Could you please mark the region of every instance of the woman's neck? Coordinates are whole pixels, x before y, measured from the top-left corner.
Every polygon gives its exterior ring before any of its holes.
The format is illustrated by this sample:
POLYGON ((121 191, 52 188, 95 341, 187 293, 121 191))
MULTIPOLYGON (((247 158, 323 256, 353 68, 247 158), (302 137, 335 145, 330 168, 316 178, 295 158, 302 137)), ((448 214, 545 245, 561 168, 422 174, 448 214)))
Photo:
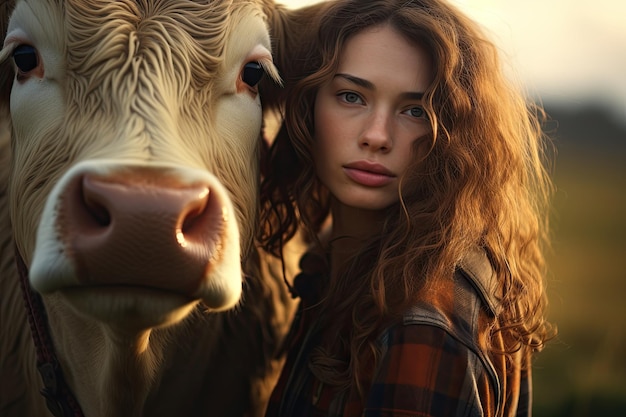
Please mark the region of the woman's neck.
POLYGON ((377 211, 357 209, 341 204, 335 200, 331 206, 333 223, 329 238, 327 247, 330 254, 331 266, 331 277, 354 255, 366 246, 373 238, 378 236, 382 229, 386 215, 386 211, 377 211))

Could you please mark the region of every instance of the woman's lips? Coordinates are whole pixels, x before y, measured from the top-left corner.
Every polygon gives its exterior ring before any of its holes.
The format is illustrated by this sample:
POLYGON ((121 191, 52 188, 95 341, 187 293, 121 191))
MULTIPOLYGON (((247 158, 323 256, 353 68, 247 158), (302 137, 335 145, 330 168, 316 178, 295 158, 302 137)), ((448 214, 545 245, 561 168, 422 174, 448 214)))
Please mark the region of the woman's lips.
POLYGON ((359 184, 370 187, 380 187, 388 184, 394 180, 395 175, 383 166, 382 165, 365 161, 360 161, 348 164, 343 166, 344 171, 350 179, 359 184))

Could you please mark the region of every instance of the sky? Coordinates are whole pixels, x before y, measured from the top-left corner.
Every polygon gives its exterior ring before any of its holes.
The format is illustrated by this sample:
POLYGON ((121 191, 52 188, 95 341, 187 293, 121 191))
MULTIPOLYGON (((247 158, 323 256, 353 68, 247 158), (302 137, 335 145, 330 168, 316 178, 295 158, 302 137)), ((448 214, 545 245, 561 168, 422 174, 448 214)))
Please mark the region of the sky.
MULTIPOLYGON (((449 0, 481 23, 496 44, 500 47, 507 70, 512 77, 520 79, 531 95, 539 97, 546 103, 551 102, 572 106, 580 106, 590 101, 609 107, 617 118, 626 124, 626 0, 449 0)), ((300 7, 320 0, 276 0, 291 7, 300 7)))

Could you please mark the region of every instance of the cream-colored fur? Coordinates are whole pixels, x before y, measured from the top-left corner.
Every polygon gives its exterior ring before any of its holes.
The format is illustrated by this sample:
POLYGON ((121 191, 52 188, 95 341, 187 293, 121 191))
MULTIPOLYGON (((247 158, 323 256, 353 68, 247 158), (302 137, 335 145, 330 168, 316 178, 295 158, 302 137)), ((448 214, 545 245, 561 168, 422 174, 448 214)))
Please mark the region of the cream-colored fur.
MULTIPOLYGON (((262 113, 259 95, 241 83, 240 75, 245 62, 259 61, 273 80, 279 82, 278 72, 272 61, 268 26, 273 30, 272 42, 280 48, 282 63, 291 44, 284 36, 300 27, 301 14, 290 27, 290 12, 268 0, 207 2, 130 0, 20 0, 0 5, 0 28, 5 32, 8 11, 13 10, 0 59, 0 327, 0 413, 4 416, 47 416, 22 301, 13 256, 14 244, 31 272, 31 284, 42 293, 55 346, 66 379, 87 417, 196 415, 225 416, 261 415, 281 361, 274 356, 288 327, 293 309, 276 260, 256 250, 253 243, 258 211, 258 164, 262 113), (139 295, 127 296, 136 317, 130 321, 108 296, 88 288, 78 297, 67 293, 66 287, 82 288, 83 280, 58 227, 60 197, 77 176, 87 172, 105 176, 145 170, 155 173, 170 172, 177 183, 214 182, 224 203, 225 240, 219 245, 220 255, 211 270, 225 270, 218 276, 211 271, 195 294, 198 300, 180 304, 139 295), (20 44, 34 45, 43 67, 13 82, 10 64, 12 51, 20 44), (225 312, 207 312, 200 300, 208 303, 216 298, 214 310, 233 308, 225 312)), ((295 250, 288 266, 292 266, 300 251, 295 250)))

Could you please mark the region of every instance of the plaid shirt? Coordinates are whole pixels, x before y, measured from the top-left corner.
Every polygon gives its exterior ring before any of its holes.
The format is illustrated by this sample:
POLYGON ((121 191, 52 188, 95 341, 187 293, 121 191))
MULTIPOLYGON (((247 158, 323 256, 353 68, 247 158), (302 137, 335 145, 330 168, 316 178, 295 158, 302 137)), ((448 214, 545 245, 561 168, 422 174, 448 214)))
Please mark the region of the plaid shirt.
MULTIPOLYGON (((310 373, 308 365, 309 353, 319 340, 321 331, 316 327, 318 311, 306 308, 309 303, 302 301, 292 329, 291 345, 285 366, 268 405, 266 417, 360 417, 408 417, 481 416, 518 417, 531 415, 531 391, 529 357, 517 354, 509 362, 501 355, 489 355, 480 347, 496 317, 498 308, 495 276, 483 252, 476 252, 464 259, 452 280, 436 284, 437 288, 405 314, 403 320, 387 329, 379 338, 382 354, 363 405, 355 389, 340 393, 321 383, 310 373)), ((504 346, 502 340, 492 340, 495 348, 504 346)))

